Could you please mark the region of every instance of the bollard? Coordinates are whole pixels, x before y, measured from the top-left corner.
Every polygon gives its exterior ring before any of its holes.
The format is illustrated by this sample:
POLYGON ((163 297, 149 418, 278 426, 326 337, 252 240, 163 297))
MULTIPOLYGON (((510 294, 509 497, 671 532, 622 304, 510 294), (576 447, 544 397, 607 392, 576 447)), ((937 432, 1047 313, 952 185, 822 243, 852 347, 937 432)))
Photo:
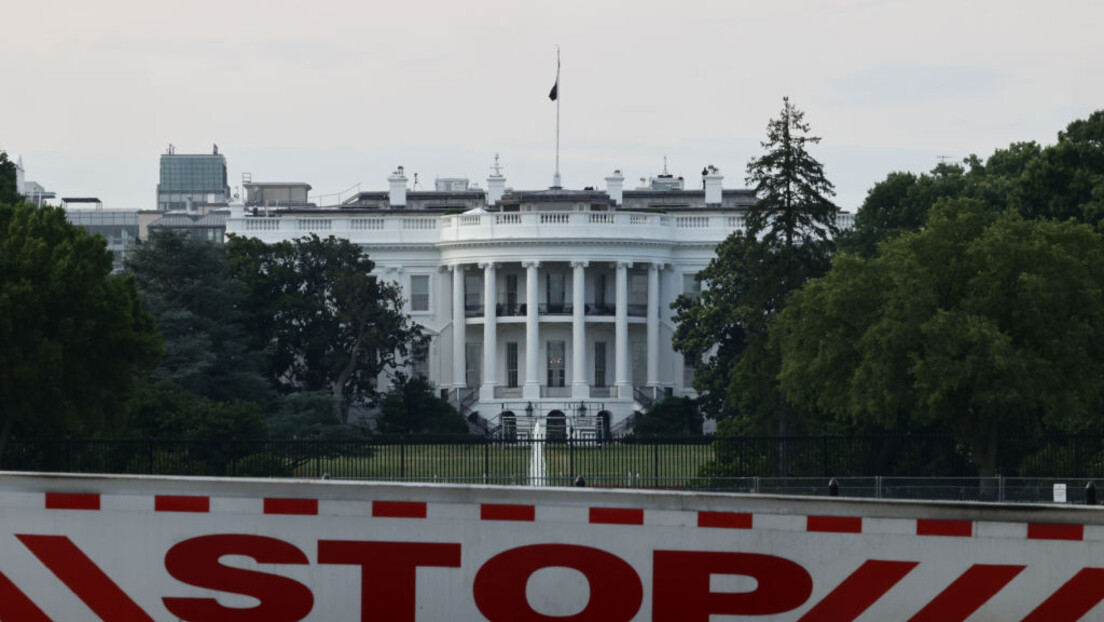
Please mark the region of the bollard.
POLYGON ((828 492, 829 496, 835 497, 839 496, 839 484, 836 478, 833 477, 830 481, 828 485, 828 492))
POLYGON ((586 482, 582 475, 580 475, 575 479, 574 484, 575 487, 584 487, 586 486, 586 482))
POLYGON ((1097 505, 1097 499, 1096 488, 1094 482, 1090 481, 1086 486, 1085 491, 1085 505, 1097 505))

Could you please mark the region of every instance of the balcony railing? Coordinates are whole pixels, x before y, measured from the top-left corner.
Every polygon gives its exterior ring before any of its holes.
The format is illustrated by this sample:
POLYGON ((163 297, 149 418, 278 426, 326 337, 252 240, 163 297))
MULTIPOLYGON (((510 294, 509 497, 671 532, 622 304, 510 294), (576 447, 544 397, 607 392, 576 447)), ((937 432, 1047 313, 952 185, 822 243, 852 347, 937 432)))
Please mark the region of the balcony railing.
POLYGON ((539 313, 543 315, 570 315, 573 311, 573 307, 572 303, 546 303, 538 305, 539 313))
POLYGON ((527 304, 514 302, 498 302, 496 309, 496 315, 502 317, 525 316, 527 313, 527 304))
POLYGON ((616 312, 615 304, 605 303, 587 303, 586 308, 586 315, 603 316, 613 316, 616 312))
POLYGON ((465 304, 465 317, 482 317, 484 314, 484 305, 480 304, 465 304))

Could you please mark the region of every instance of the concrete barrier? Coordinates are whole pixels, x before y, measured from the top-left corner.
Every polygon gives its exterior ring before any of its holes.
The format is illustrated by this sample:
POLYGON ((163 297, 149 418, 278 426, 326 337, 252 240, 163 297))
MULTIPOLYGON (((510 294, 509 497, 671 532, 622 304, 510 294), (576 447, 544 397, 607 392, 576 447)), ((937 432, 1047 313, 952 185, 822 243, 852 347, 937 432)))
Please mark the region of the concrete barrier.
POLYGON ((864 500, 572 488, 522 488, 316 481, 64 475, 0 473, 0 620, 178 620, 201 621, 383 620, 602 621, 649 620, 707 622, 713 614, 765 620, 1021 620, 1054 622, 1104 619, 1104 516, 1100 508, 864 500))

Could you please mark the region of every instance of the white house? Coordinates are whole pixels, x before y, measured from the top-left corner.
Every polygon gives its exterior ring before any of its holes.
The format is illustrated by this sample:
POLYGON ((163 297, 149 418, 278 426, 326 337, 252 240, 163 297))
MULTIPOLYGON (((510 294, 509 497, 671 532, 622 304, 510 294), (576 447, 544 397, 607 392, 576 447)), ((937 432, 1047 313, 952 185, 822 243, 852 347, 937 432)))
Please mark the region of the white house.
POLYGON ((273 242, 314 234, 346 238, 364 247, 381 277, 402 285, 409 314, 433 336, 430 347, 413 365, 435 383, 472 421, 511 433, 528 434, 536 421, 546 421, 546 430, 585 436, 623 430, 634 412, 643 410, 665 395, 692 395, 692 371, 670 345, 675 326, 670 305, 680 295, 696 292, 695 274, 707 266, 717 244, 743 225, 743 215, 755 198, 750 190, 722 190, 722 174, 711 166, 702 171, 701 189, 686 189, 684 181, 665 172, 634 190, 626 190, 620 170, 606 178, 607 189, 510 191, 498 172, 488 177, 486 190, 471 189, 465 180, 450 179, 432 191, 409 190, 401 166, 389 178, 390 192, 362 192, 331 208, 255 210, 234 206, 226 232, 273 242))

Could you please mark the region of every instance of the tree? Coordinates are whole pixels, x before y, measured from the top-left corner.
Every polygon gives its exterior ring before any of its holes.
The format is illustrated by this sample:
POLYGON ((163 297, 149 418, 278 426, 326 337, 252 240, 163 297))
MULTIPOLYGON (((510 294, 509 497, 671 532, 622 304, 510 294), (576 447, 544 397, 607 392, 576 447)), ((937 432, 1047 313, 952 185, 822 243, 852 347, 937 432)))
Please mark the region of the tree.
POLYGON ((878 258, 866 259, 844 253, 835 259, 833 271, 796 294, 771 327, 782 356, 781 383, 793 403, 821 409, 851 422, 874 422, 889 428, 936 423, 950 429, 967 449, 983 477, 996 474, 1002 435, 1036 433, 1045 426, 1074 432, 1094 424, 1104 393, 1104 305, 1104 240, 1087 226, 1071 222, 1029 221, 1012 212, 996 215, 978 200, 955 199, 938 201, 922 231, 904 234, 882 244, 878 258))
POLYGON ((464 434, 469 431, 462 415, 450 404, 436 394, 432 385, 424 377, 416 375, 410 378, 398 371, 391 389, 382 399, 378 424, 378 430, 383 433, 406 434, 464 434))
POLYGON ((276 397, 266 377, 269 350, 249 337, 251 318, 244 312, 248 290, 242 282, 227 275, 228 266, 222 246, 177 231, 153 231, 146 242, 127 258, 127 267, 134 275, 145 306, 153 316, 164 340, 164 355, 151 376, 153 382, 163 382, 186 392, 217 402, 240 400, 266 406, 276 397))
POLYGON ((372 403, 377 399, 376 380, 385 371, 396 368, 425 338, 420 327, 412 323, 403 312, 400 288, 370 276, 375 264, 354 243, 331 236, 323 240, 315 235, 269 245, 254 239, 232 237, 227 245, 231 275, 245 282, 251 291, 247 307, 261 343, 274 347, 270 377, 286 391, 328 391, 333 395, 340 421, 347 424, 350 405, 372 403))
POLYGON ((704 287, 699 298, 680 297, 673 306, 678 324, 672 344, 696 365, 694 382, 704 411, 713 418, 740 417, 748 426, 761 428, 773 422, 779 434, 790 433, 791 418, 777 383, 778 356, 769 346, 767 321, 783 308, 790 293, 828 269, 836 227, 837 208, 830 202, 835 189, 824 175, 823 166, 808 153, 807 146, 821 140, 811 135, 803 114, 786 99, 780 117, 768 123, 765 154, 748 162, 748 184, 754 184, 757 200, 746 215, 746 232, 736 232, 717 247, 716 256, 698 276, 704 287))
POLYGON ((112 258, 102 237, 91 235, 67 222, 62 208, 0 205, 0 420, 0 453, 9 434, 96 434, 119 422, 135 379, 151 370, 160 356, 160 340, 150 316, 143 309, 132 277, 111 276, 112 258))
POLYGON ((0 151, 0 204, 14 205, 23 202, 22 188, 17 188, 17 173, 15 163, 11 162, 5 151, 0 151))
POLYGON ((633 424, 633 433, 638 436, 648 437, 701 436, 703 419, 696 400, 684 396, 667 398, 657 403, 645 413, 636 418, 633 424))

